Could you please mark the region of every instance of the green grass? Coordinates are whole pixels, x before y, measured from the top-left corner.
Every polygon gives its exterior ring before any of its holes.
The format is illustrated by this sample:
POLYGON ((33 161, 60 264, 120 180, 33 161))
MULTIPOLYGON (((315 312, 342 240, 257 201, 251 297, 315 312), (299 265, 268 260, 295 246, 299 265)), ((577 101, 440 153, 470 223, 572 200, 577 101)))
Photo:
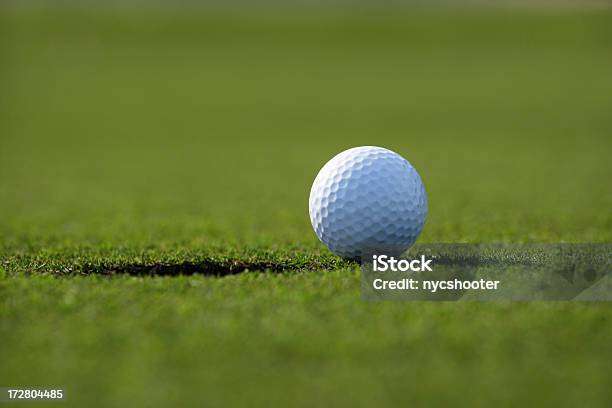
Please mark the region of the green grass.
POLYGON ((535 303, 367 303, 360 301, 358 272, 344 269, 338 271, 295 274, 270 274, 250 273, 221 279, 202 277, 160 278, 156 279, 76 277, 72 279, 22 278, 2 282, 3 382, 10 384, 60 384, 69 388, 71 403, 78 407, 87 404, 114 406, 133 400, 140 405, 247 405, 319 405, 432 404, 436 403, 485 406, 495 402, 508 407, 527 402, 561 406, 606 406, 610 399, 610 305, 603 304, 535 303))
POLYGON ((506 13, 402 13, 395 15, 244 17, 221 15, 92 14, 71 12, 20 12, 3 10, 0 19, 0 385, 66 386, 72 406, 146 405, 150 406, 205 405, 357 405, 402 404, 608 406, 610 401, 612 307, 605 303, 370 303, 361 301, 359 268, 334 257, 316 240, 309 223, 306 200, 317 169, 339 151, 357 145, 382 145, 405 155, 419 171, 429 192, 430 216, 419 242, 487 242, 542 243, 612 241, 612 160, 612 21, 610 12, 506 13), (252 271, 225 277, 204 276, 160 277, 99 276, 92 272, 139 265, 202 264, 279 267, 286 272, 252 271))

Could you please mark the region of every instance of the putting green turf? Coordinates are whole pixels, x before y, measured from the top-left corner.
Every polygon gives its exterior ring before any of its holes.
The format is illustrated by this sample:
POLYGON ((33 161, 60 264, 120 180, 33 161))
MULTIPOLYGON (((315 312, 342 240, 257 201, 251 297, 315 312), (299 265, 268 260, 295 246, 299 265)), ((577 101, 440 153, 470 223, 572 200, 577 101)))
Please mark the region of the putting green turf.
POLYGON ((606 406, 611 402, 612 307, 604 303, 365 303, 360 300, 358 268, 330 255, 311 232, 307 211, 308 190, 319 168, 337 152, 356 145, 383 145, 407 157, 420 172, 429 193, 430 215, 420 242, 610 242, 612 238, 612 161, 612 16, 609 12, 501 13, 402 13, 387 15, 258 17, 1 11, 0 19, 0 385, 66 386, 71 406, 120 405, 128 399, 144 406, 167 406, 206 403, 333 405, 416 404, 606 406), (292 269, 282 273, 254 271, 232 276, 102 277, 89 272, 202 263, 292 269))

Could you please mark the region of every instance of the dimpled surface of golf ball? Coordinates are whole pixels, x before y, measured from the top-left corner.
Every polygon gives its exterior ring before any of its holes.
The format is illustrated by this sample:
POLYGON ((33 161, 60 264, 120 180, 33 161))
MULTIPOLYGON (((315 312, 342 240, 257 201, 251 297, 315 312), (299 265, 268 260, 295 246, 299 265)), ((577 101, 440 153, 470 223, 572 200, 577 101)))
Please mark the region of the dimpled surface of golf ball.
POLYGON ((414 243, 422 230, 427 216, 427 198, 425 189, 419 174, 408 161, 396 153, 381 147, 364 146, 349 149, 333 157, 319 172, 312 186, 309 199, 309 212, 312 225, 317 236, 332 252, 344 258, 359 259, 363 256, 375 254, 400 255, 414 243))

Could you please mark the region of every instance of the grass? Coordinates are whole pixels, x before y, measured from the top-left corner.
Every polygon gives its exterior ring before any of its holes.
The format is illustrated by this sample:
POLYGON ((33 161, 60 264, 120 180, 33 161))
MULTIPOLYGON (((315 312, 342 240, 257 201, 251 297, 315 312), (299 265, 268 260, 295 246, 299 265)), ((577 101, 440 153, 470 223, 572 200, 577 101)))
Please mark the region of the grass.
POLYGON ((386 146, 406 156, 421 173, 429 195, 430 215, 420 242, 513 243, 608 242, 612 241, 611 190, 612 28, 609 12, 418 14, 332 16, 124 15, 51 11, 29 12, 3 10, 0 14, 0 338, 0 385, 65 386, 72 406, 145 405, 355 405, 402 404, 608 406, 612 397, 609 386, 612 308, 606 303, 370 303, 361 301, 359 268, 331 256, 312 233, 307 214, 308 188, 322 164, 344 148, 368 144, 386 146), (138 266, 177 268, 204 263, 241 273, 228 276, 102 276, 99 272, 138 266))
POLYGON ((605 304, 536 303, 361 303, 357 271, 343 269, 334 271, 296 274, 249 273, 220 279, 199 276, 175 278, 88 278, 54 279, 48 277, 18 278, 2 285, 3 381, 9 384, 60 384, 69 388, 71 403, 77 406, 89 403, 112 406, 134 401, 140 405, 196 405, 317 405, 324 403, 343 405, 399 404, 404 403, 485 405, 503 399, 502 405, 513 406, 528 400, 549 405, 572 406, 585 401, 594 406, 605 406, 609 400, 610 341, 610 306, 605 304))

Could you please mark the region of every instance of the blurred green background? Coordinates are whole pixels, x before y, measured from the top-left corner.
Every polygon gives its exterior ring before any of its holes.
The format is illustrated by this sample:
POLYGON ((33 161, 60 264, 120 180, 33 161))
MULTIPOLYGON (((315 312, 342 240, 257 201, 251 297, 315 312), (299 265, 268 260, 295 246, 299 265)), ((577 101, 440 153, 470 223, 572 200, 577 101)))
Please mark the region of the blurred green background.
POLYGON ((0 8, 0 354, 0 385, 67 386, 70 406, 150 405, 323 405, 401 404, 610 406, 611 310, 608 304, 527 304, 365 303, 360 300, 358 268, 335 262, 310 229, 307 205, 310 186, 319 168, 336 153, 357 145, 382 145, 403 155, 419 170, 429 194, 430 214, 420 242, 610 242, 612 238, 612 12, 609 8, 433 9, 319 10, 247 13, 234 10, 43 8, 0 8), (57 272, 84 272, 83 265, 177 264, 205 257, 328 265, 300 273, 248 273, 230 277, 53 277, 57 272))
POLYGON ((356 145, 382 145, 403 154, 421 173, 430 197, 430 214, 422 242, 557 241, 610 241, 612 192, 609 181, 612 122, 612 31, 609 12, 512 13, 499 11, 462 13, 424 12, 363 15, 250 16, 198 14, 192 15, 46 12, 3 12, 0 164, 1 228, 10 237, 49 236, 51 230, 64 239, 123 241, 127 234, 154 234, 158 238, 217 236, 248 241, 266 236, 285 242, 313 241, 306 208, 309 188, 319 168, 337 152, 356 145))

